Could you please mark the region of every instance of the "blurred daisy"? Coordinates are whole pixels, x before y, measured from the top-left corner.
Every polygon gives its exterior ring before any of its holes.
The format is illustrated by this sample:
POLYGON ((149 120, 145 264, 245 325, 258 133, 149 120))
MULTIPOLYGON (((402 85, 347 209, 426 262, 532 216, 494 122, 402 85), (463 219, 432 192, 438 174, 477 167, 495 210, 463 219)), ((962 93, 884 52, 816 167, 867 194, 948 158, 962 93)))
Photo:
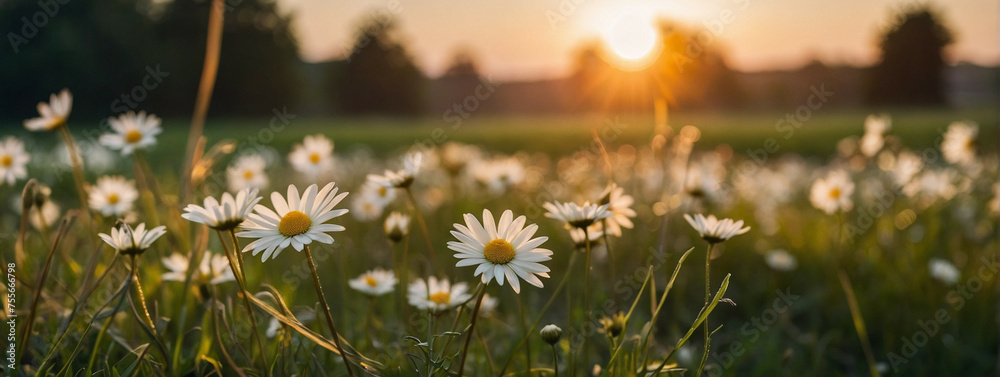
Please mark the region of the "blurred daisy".
POLYGON ((97 183, 89 188, 89 195, 88 202, 91 209, 100 212, 103 216, 122 217, 133 211, 134 202, 140 197, 133 180, 127 180, 122 176, 104 176, 97 179, 97 183))
POLYGON ((57 94, 51 94, 49 103, 42 102, 38 103, 37 107, 40 117, 29 119, 24 121, 24 127, 30 131, 50 131, 64 125, 72 109, 72 94, 66 89, 64 89, 57 94))
POLYGON ((370 296, 381 296, 393 291, 398 281, 393 272, 385 270, 380 268, 376 268, 367 272, 348 282, 351 288, 370 296))
POLYGON ((525 174, 525 169, 521 162, 515 157, 497 157, 490 160, 477 162, 472 169, 475 179, 488 188, 489 191, 495 195, 501 194, 511 187, 518 185, 524 180, 525 174))
POLYGON ((468 292, 468 287, 466 283, 458 283, 451 285, 447 279, 443 279, 439 280, 435 277, 431 276, 425 281, 422 279, 418 279, 409 284, 407 298, 410 305, 422 310, 429 310, 438 312, 454 308, 470 300, 473 296, 468 292))
POLYGON ((544 216, 565 222, 568 226, 578 228, 585 228, 593 224, 597 221, 610 217, 613 213, 608 210, 609 204, 598 205, 586 202, 581 206, 571 202, 547 202, 542 205, 548 211, 544 216))
POLYGON ((137 113, 130 111, 128 113, 119 115, 118 118, 110 117, 109 122, 114 132, 102 135, 99 140, 104 145, 113 150, 120 150, 122 155, 129 155, 138 149, 143 149, 156 144, 155 136, 162 132, 160 118, 151 114, 147 116, 144 110, 137 113))
POLYGON ((277 192, 272 192, 271 199, 274 211, 260 204, 254 206, 254 211, 242 225, 242 231, 236 234, 241 237, 257 239, 244 247, 243 252, 252 251, 255 256, 263 251, 262 262, 274 257, 290 245, 299 251, 314 241, 331 245, 335 240, 326 232, 337 232, 345 230, 343 226, 335 224, 325 224, 325 222, 347 213, 347 209, 333 209, 348 193, 337 194, 338 190, 331 181, 321 189, 315 184, 309 186, 301 195, 295 185, 289 185, 287 192, 287 199, 277 192))
POLYGON ((331 171, 333 167, 333 153, 334 147, 333 142, 322 134, 305 136, 302 144, 296 144, 288 157, 290 163, 295 170, 301 173, 316 177, 331 171))
POLYGON ((851 198, 853 194, 855 186, 851 180, 847 172, 840 170, 836 170, 831 172, 825 177, 816 180, 813 185, 810 191, 810 200, 813 206, 829 214, 839 211, 850 211, 853 206, 853 202, 851 198))
POLYGON ((878 153, 883 148, 885 141, 885 136, 891 128, 892 124, 891 118, 887 115, 869 115, 865 121, 865 132, 860 141, 860 150, 866 157, 871 157, 878 153))
POLYGON ((386 235, 392 242, 400 242, 408 233, 408 229, 410 219, 409 216, 395 211, 387 216, 384 223, 384 230, 386 235))
POLYGON ((17 138, 9 136, 0 141, 0 184, 5 183, 9 185, 14 185, 17 180, 26 178, 27 174, 26 165, 31 159, 29 154, 25 151, 24 144, 17 138))
POLYGON ((929 271, 931 276, 935 279, 947 285, 953 285, 957 283, 960 277, 960 271, 950 262, 946 260, 937 258, 934 258, 929 261, 929 271))
POLYGON ((351 205, 352 213, 357 220, 364 222, 376 220, 383 214, 384 207, 370 196, 360 195, 353 198, 351 205))
MULTIPOLYGON (((222 255, 215 255, 206 250, 204 253, 198 268, 192 278, 192 282, 199 285, 213 285, 236 280, 231 268, 228 259, 222 255)), ((169 271, 162 275, 162 281, 175 281, 182 282, 185 280, 187 271, 189 267, 189 261, 187 256, 175 252, 169 256, 161 259, 162 263, 169 271)))
POLYGON ((600 241, 603 236, 603 230, 599 227, 600 223, 596 223, 587 228, 587 232, 582 228, 573 228, 569 229, 569 233, 573 242, 577 249, 585 249, 588 235, 592 247, 600 242, 600 241))
POLYGON ((766 263, 771 269, 779 271, 790 271, 796 269, 797 265, 797 261, 796 258, 785 250, 779 249, 768 252, 765 258, 766 263))
POLYGON ((50 228, 60 219, 61 211, 60 206, 49 199, 40 205, 33 205, 29 211, 28 219, 32 226, 37 229, 46 229, 50 228))
POLYGON ((403 169, 395 171, 386 170, 384 175, 369 174, 367 177, 368 181, 373 182, 384 187, 407 188, 414 182, 416 176, 420 170, 423 157, 422 152, 409 152, 403 159, 403 169))
POLYGON ((719 220, 713 215, 706 217, 701 214, 697 214, 693 217, 684 213, 685 220, 697 231, 703 239, 712 244, 725 241, 737 235, 743 234, 749 231, 750 227, 743 227, 744 222, 741 220, 737 221, 727 218, 719 220))
POLYGON ((902 186, 906 185, 923 169, 924 165, 923 161, 920 157, 913 153, 908 151, 902 151, 897 156, 892 166, 891 175, 895 184, 898 186, 902 186))
POLYGON ((975 154, 976 152, 975 143, 978 133, 978 125, 974 123, 960 122, 953 122, 948 128, 943 136, 943 140, 941 144, 941 149, 944 159, 950 163, 960 165, 968 165, 975 161, 975 154))
MULTIPOLYGON (((493 314, 498 306, 499 302, 498 298, 490 296, 488 293, 484 293, 479 313, 480 315, 489 316, 493 314)), ((467 306, 470 310, 475 308, 475 301, 468 301, 467 306)))
POLYGON ((266 161, 262 156, 256 154, 242 155, 237 159, 226 169, 228 180, 229 191, 236 192, 247 188, 262 189, 267 187, 269 183, 268 175, 265 173, 266 161))
POLYGON ((456 252, 454 257, 459 259, 455 267, 477 266, 473 276, 481 276, 483 284, 488 284, 494 279, 503 287, 506 277, 515 293, 520 293, 520 279, 541 289, 543 285, 538 276, 548 278, 549 269, 540 263, 551 259, 552 251, 538 247, 549 237, 532 238, 538 228, 534 223, 525 227, 526 217, 522 215, 515 219, 511 210, 504 211, 499 221, 495 221, 490 211, 484 208, 482 225, 472 214, 464 214, 465 225, 453 224, 456 230, 450 233, 460 241, 448 241, 448 248, 456 252))
POLYGON ((366 181, 361 187, 360 192, 361 190, 360 196, 364 196, 383 207, 391 203, 396 198, 397 192, 392 186, 386 186, 374 181, 366 181))
POLYGON ((244 222, 256 204, 262 199, 258 194, 258 189, 248 189, 240 190, 235 197, 227 192, 223 193, 220 201, 210 196, 205 198, 202 207, 191 203, 184 208, 183 218, 189 221, 206 225, 217 230, 232 230, 244 222))
POLYGON ((480 148, 470 145, 453 142, 448 142, 443 145, 441 153, 441 163, 448 172, 453 175, 457 175, 471 162, 479 160, 481 153, 480 148))
MULTIPOLYGON (((82 160, 86 161, 86 169, 94 173, 102 174, 110 171, 116 168, 119 158, 119 154, 114 153, 96 140, 90 139, 80 143, 77 147, 78 155, 82 160)), ((65 166, 71 166, 72 162, 69 150, 64 141, 53 150, 55 157, 65 166)))
POLYGON ((636 216, 636 212, 630 208, 634 201, 633 197, 624 194, 624 189, 612 182, 601 196, 599 204, 607 204, 611 215, 604 222, 607 233, 621 238, 622 232, 621 227, 632 229, 634 225, 630 219, 636 216))
POLYGON ((166 233, 166 226, 159 226, 147 231, 145 227, 145 223, 140 223, 134 230, 128 223, 123 223, 117 226, 111 228, 111 235, 100 233, 98 235, 102 240, 113 248, 119 253, 125 255, 137 255, 142 253, 151 246, 152 243, 166 233))

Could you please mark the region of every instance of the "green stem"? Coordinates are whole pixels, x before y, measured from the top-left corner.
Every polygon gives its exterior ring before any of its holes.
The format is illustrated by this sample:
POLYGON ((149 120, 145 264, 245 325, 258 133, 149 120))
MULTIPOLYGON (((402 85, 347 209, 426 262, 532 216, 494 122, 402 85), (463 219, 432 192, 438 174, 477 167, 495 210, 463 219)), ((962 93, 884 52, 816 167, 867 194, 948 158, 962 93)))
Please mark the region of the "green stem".
POLYGON ((415 213, 426 243, 427 250, 431 257, 431 261, 437 270, 439 271, 443 270, 439 260, 438 259, 430 238, 428 228, 411 189, 408 186, 405 190, 410 203, 413 208, 414 213, 415 213))
POLYGON ((327 323, 331 331, 334 343, 337 349, 342 357, 349 376, 353 377, 353 372, 344 349, 341 344, 340 338, 337 330, 328 304, 326 300, 325 295, 321 286, 318 274, 309 246, 307 244, 304 249, 307 260, 312 274, 314 285, 327 321, 327 323))
POLYGON ((84 172, 78 151, 69 130, 68 125, 64 125, 58 127, 60 133, 64 139, 70 158, 73 174, 75 186, 76 186, 80 202, 80 207, 86 216, 84 216, 89 223, 90 219, 84 172))
POLYGON ((466 339, 462 352, 459 365, 458 374, 459 377, 463 376, 464 368, 470 342, 473 336, 478 316, 485 293, 485 287, 482 288, 479 294, 471 316, 470 326, 467 332, 466 339))
MULTIPOLYGON (((710 350, 710 329, 708 317, 706 316, 703 324, 704 328, 704 347, 703 354, 701 359, 695 376, 701 376, 708 358, 710 350)), ((710 264, 712 251, 714 244, 710 242, 706 253, 705 266, 705 306, 707 307, 711 298, 710 275, 710 264)))
MULTIPOLYGON (((591 242, 589 236, 589 231, 588 227, 583 227, 586 248, 585 253, 585 283, 584 312, 585 314, 584 323, 588 322, 592 320, 591 295, 591 281, 592 257, 591 242)), ((585 372, 589 366, 589 336, 585 335, 583 338, 583 343, 581 351, 583 355, 583 366, 585 372)))
POLYGON ((133 254, 132 256, 133 274, 133 279, 136 287, 137 293, 145 318, 149 323, 150 328, 154 335, 156 335, 157 331, 155 323, 151 317, 148 309, 143 291, 141 286, 141 282, 139 276, 139 270, 137 264, 137 256, 133 254))
POLYGON ((558 377, 559 376, 558 359, 557 354, 558 356, 556 345, 552 343, 553 363, 554 377, 558 377))
POLYGON ((259 334, 260 333, 253 309, 249 299, 250 293, 246 287, 246 279, 241 257, 242 252, 238 251, 239 247, 239 242, 233 230, 229 230, 233 243, 233 247, 232 252, 226 247, 221 232, 217 232, 222 246, 235 276, 243 297, 243 302, 253 329, 251 336, 254 343, 256 343, 262 361, 261 366, 267 375, 270 375, 270 368, 267 368, 267 355, 259 334), (232 257, 234 252, 237 256, 236 258, 232 257))
POLYGON ((567 265, 566 273, 546 303, 541 310, 526 334, 510 351, 510 355, 498 374, 502 376, 513 359, 513 355, 518 351, 520 347, 524 345, 530 335, 531 332, 535 331, 542 318, 568 281, 572 273, 578 253, 574 250, 567 265))

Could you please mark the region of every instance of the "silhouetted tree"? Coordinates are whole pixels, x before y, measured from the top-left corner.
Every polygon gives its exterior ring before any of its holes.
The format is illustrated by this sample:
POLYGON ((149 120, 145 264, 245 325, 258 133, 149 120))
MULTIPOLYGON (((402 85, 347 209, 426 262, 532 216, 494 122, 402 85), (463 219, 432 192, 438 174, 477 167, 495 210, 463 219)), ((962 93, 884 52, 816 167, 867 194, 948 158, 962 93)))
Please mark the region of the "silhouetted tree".
MULTIPOLYGON (((163 116, 190 116, 200 78, 205 50, 209 0, 175 0, 166 2, 147 0, 114 0, 62 1, 13 0, 0 3, 0 25, 9 25, 0 61, 0 116, 14 121, 34 116, 36 104, 66 86, 74 93, 73 123, 96 126, 98 120, 129 110, 145 110, 163 116)), ((209 115, 268 115, 274 107, 293 106, 299 90, 297 46, 290 30, 290 18, 278 14, 274 0, 226 0, 225 22, 220 67, 209 115)))
MULTIPOLYGON (((227 0, 225 13, 219 69, 209 114, 249 116, 270 114, 273 108, 294 107, 303 88, 296 41, 292 33, 290 16, 279 14, 275 0, 227 0)), ((161 104, 170 112, 188 114, 193 110, 194 100, 201 74, 205 50, 208 17, 212 2, 208 0, 174 0, 168 3, 156 23, 157 37, 161 44, 157 46, 158 60, 165 71, 171 71, 170 82, 165 87, 170 103, 161 104)))
POLYGON ((423 90, 427 80, 415 65, 406 49, 392 20, 384 17, 373 16, 366 20, 357 31, 354 46, 345 65, 331 65, 329 85, 334 97, 345 112, 353 114, 368 114, 375 113, 400 115, 420 113, 423 109, 423 90))
POLYGON ((876 105, 924 105, 943 104, 945 100, 943 76, 945 65, 943 53, 945 47, 952 42, 951 32, 940 22, 937 15, 928 8, 916 8, 903 12, 883 35, 880 45, 882 51, 880 62, 873 68, 868 95, 868 103, 876 105))

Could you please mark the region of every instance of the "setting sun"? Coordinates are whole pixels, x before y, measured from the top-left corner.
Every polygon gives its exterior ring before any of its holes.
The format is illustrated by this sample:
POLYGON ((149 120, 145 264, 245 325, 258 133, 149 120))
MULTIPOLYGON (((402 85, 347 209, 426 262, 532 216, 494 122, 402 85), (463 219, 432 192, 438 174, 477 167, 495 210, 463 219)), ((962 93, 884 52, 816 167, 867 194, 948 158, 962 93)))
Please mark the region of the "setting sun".
POLYGON ((655 55, 657 44, 659 37, 649 17, 637 12, 628 12, 620 15, 606 31, 604 37, 606 43, 615 56, 625 68, 638 68, 647 64, 655 55))

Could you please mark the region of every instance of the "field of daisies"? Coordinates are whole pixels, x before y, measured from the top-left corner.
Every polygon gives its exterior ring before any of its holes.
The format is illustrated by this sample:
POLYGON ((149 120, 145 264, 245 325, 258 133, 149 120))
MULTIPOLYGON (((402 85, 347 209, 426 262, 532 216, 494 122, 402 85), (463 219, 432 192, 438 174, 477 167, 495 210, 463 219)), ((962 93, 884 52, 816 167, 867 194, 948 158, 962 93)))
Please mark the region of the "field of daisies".
POLYGON ((96 128, 73 121, 71 92, 65 90, 38 104, 38 117, 23 121, 28 133, 0 137, 0 192, 4 199, 2 264, 7 267, 5 370, 8 375, 98 376, 562 376, 989 375, 998 369, 998 164, 974 122, 947 123, 934 147, 911 150, 894 134, 890 115, 872 115, 863 121, 864 133, 835 141, 837 153, 824 159, 808 159, 766 147, 745 155, 698 143, 701 131, 695 126, 648 125, 653 135, 642 144, 615 143, 595 131, 593 141, 569 154, 553 155, 532 149, 506 154, 473 145, 453 142, 401 145, 393 155, 343 154, 334 149, 338 128, 304 136, 287 149, 242 148, 232 139, 211 139, 163 127, 157 115, 131 112, 112 117, 99 135, 77 132, 96 128), (149 157, 150 150, 168 148, 176 161, 166 164, 149 157), (174 139, 193 137, 190 150, 159 142, 173 132, 174 139), (59 146, 56 155, 27 149, 37 141, 59 146))

